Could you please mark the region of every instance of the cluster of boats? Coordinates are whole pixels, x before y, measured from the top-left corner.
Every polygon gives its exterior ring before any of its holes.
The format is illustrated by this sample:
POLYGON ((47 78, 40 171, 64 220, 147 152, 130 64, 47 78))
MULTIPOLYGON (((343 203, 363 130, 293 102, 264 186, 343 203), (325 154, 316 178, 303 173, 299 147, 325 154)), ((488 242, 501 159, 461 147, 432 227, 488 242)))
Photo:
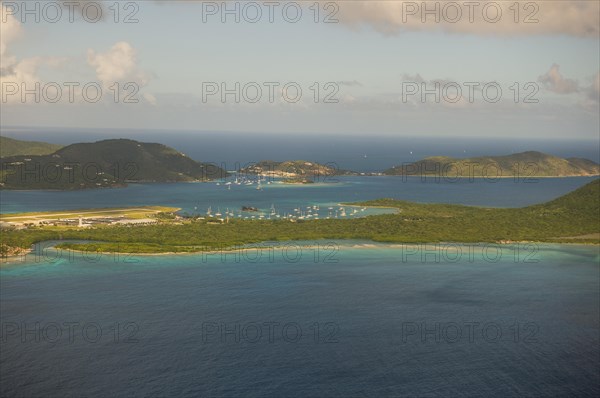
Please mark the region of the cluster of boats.
MULTIPOLYGON (((347 212, 344 207, 333 208, 335 207, 328 207, 327 211, 327 215, 324 219, 333 219, 355 216, 360 213, 366 211, 366 207, 359 208, 352 208, 352 210, 347 212)), ((319 206, 307 206, 306 209, 299 207, 294 209, 292 214, 288 216, 294 219, 319 219, 320 217, 319 213, 320 209, 319 206)))
MULTIPOLYGON (((245 206, 240 211, 235 211, 228 208, 222 213, 219 207, 215 213, 210 206, 206 213, 206 217, 213 217, 226 222, 229 218, 248 219, 265 219, 269 220, 274 219, 286 219, 292 221, 300 220, 321 219, 319 212, 322 211, 318 205, 294 208, 292 212, 288 212, 282 214, 276 210, 273 204, 269 210, 271 211, 248 215, 249 212, 258 212, 258 209, 245 206)), ((328 207, 326 219, 335 219, 355 216, 360 213, 366 211, 366 207, 359 208, 355 208, 347 212, 344 207, 328 207)))
POLYGON ((220 182, 215 183, 218 186, 225 186, 229 190, 231 190, 231 186, 236 185, 240 186, 242 185, 247 186, 251 186, 256 184, 256 190, 262 190, 263 183, 270 184, 273 182, 266 179, 264 176, 258 175, 256 179, 253 179, 245 177, 240 177, 236 176, 234 181, 220 182))
MULTIPOLYGON (((238 219, 251 220, 256 219, 277 220, 277 219, 294 221, 299 220, 337 219, 340 218, 353 217, 361 213, 366 211, 367 207, 346 209, 345 207, 340 206, 321 209, 318 205, 300 206, 284 213, 277 211, 272 204, 270 210, 266 211, 262 211, 257 208, 249 206, 242 206, 240 211, 227 208, 223 213, 218 207, 216 212, 213 212, 212 207, 208 208, 205 214, 206 218, 215 218, 222 222, 228 221, 230 219, 238 219)), ((223 186, 230 190, 232 186, 255 186, 257 190, 262 190, 263 184, 272 184, 271 180, 261 175, 252 176, 236 175, 234 180, 216 182, 216 186, 223 186)), ((193 208, 198 212, 198 207, 193 208)), ((200 216, 199 212, 195 213, 200 216)))

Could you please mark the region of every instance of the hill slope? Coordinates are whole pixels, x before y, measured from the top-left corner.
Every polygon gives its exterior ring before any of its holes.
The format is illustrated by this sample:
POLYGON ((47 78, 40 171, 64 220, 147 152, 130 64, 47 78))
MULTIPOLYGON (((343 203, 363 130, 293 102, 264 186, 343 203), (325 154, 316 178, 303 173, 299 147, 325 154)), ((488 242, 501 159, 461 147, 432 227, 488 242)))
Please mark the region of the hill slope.
POLYGON ((0 157, 4 157, 24 155, 43 155, 50 154, 61 148, 61 145, 53 144, 42 142, 17 140, 12 138, 0 136, 0 157))
POLYGON ((12 189, 60 189, 64 190, 88 188, 122 186, 128 182, 155 182, 200 181, 224 177, 227 173, 217 166, 197 162, 174 149, 161 144, 140 142, 124 139, 112 139, 90 143, 73 144, 62 148, 50 155, 36 156, 14 156, 1 159, 3 188, 12 189))
POLYGON ((518 177, 522 178, 533 177, 542 177, 591 176, 600 174, 600 166, 596 163, 586 159, 576 158, 570 158, 566 159, 534 151, 529 151, 510 155, 479 157, 461 159, 439 156, 426 158, 413 163, 396 166, 384 171, 385 175, 428 176, 437 176, 450 179, 458 177, 487 177, 491 178, 502 177, 518 177))

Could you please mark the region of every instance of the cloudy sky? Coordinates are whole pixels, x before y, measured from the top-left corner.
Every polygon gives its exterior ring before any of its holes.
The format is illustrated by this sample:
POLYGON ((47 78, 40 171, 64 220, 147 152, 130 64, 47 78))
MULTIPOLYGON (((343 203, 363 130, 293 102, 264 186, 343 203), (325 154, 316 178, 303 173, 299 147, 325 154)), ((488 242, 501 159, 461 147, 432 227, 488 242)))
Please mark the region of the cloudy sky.
POLYGON ((270 132, 283 134, 295 132, 357 134, 474 136, 597 139, 599 132, 599 57, 599 1, 441 2, 380 1, 296 2, 201 2, 177 1, 42 2, 3 1, 0 37, 1 128, 40 127, 118 128, 270 132))

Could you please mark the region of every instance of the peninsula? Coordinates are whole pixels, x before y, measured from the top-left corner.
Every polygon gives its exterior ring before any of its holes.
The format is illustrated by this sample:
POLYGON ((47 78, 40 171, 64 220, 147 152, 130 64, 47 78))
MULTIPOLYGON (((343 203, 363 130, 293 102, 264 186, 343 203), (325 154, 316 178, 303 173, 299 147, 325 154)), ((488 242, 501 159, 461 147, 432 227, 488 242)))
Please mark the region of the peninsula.
POLYGON ((528 151, 520 153, 502 156, 485 156, 459 159, 443 156, 428 157, 413 163, 407 163, 393 167, 384 171, 383 174, 388 175, 415 176, 433 176, 447 178, 475 178, 482 177, 493 178, 510 177, 519 178, 593 176, 600 175, 600 165, 592 161, 581 158, 563 158, 535 151, 528 151))

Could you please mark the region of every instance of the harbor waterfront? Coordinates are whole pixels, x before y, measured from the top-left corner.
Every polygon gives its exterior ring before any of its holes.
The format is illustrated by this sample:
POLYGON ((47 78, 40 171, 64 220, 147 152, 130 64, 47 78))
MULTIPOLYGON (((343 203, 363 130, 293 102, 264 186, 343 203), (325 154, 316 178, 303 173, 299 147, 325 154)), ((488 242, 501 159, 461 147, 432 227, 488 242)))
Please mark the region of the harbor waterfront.
POLYGON ((227 209, 238 211, 244 206, 252 206, 266 213, 270 211, 272 204, 282 214, 293 212, 295 208, 317 205, 323 210, 322 215, 327 216, 326 210, 343 202, 353 202, 385 198, 392 198, 424 203, 447 203, 494 207, 520 207, 545 202, 565 194, 595 179, 590 177, 542 178, 521 180, 507 179, 464 179, 449 181, 444 179, 389 176, 329 176, 329 181, 310 184, 289 184, 275 183, 262 185, 262 190, 256 190, 256 184, 249 186, 232 184, 228 186, 218 182, 186 183, 146 183, 132 184, 123 188, 70 191, 2 191, 3 200, 0 204, 0 214, 93 208, 147 206, 168 206, 181 208, 183 212, 191 214, 205 214, 210 206, 215 214, 219 209, 223 212, 227 209))

